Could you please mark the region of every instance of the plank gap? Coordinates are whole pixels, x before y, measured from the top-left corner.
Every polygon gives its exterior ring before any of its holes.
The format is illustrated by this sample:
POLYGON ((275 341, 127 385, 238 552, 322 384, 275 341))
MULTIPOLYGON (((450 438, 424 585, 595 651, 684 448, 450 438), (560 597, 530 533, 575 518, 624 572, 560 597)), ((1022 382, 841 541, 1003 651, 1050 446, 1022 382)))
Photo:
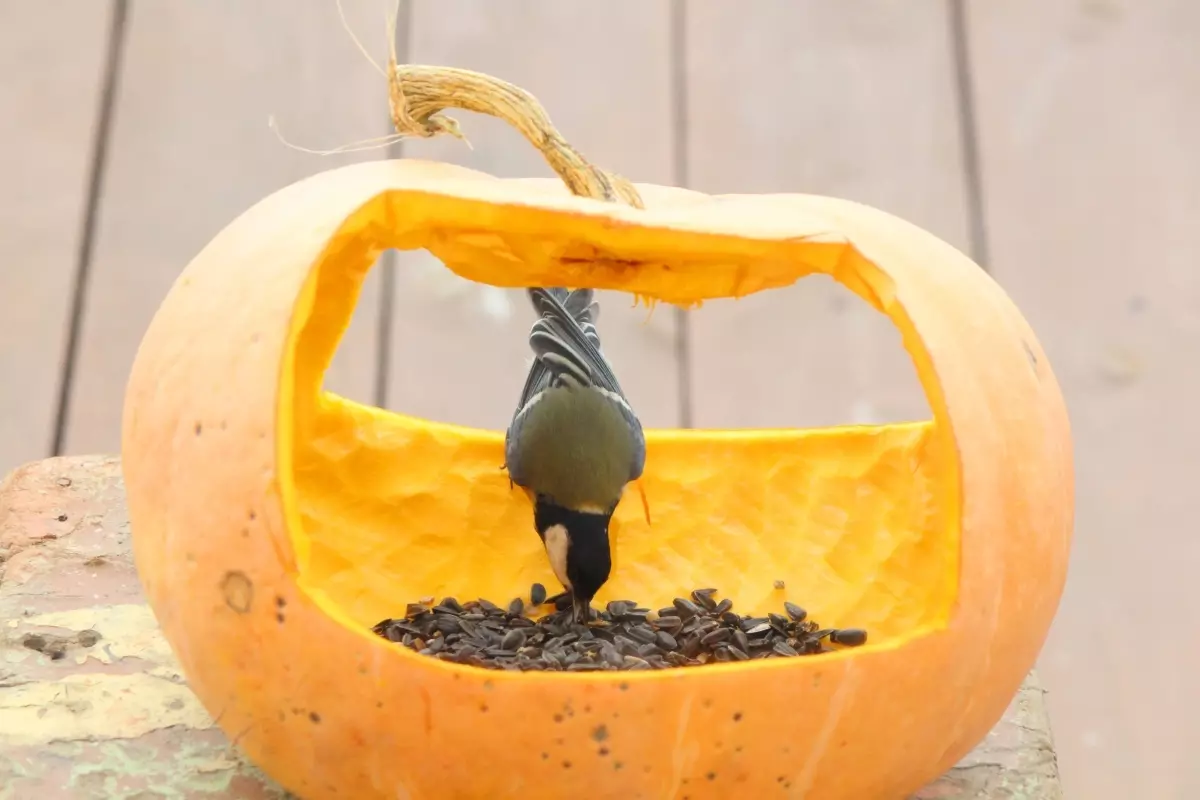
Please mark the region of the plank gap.
POLYGON ((972 64, 968 33, 966 0, 948 0, 947 17, 954 70, 954 86, 957 97, 958 118, 964 187, 964 199, 971 257, 987 272, 991 272, 985 209, 983 179, 979 145, 975 95, 971 68, 972 64))
MULTIPOLYGON (((686 0, 673 0, 668 34, 670 57, 670 88, 672 95, 673 181, 678 186, 690 189, 688 138, 687 14, 686 0)), ((693 420, 690 317, 687 309, 676 307, 674 311, 675 337, 675 355, 679 400, 679 428, 692 428, 693 420)))
MULTIPOLYGON (((373 400, 375 406, 382 409, 387 407, 389 396, 389 382, 391 378, 391 367, 398 254, 393 248, 383 254, 378 267, 381 271, 379 307, 377 326, 377 359, 373 400)), ((411 46, 412 11, 410 0, 400 0, 397 9, 397 18, 395 48, 398 63, 407 63, 411 46)), ((388 158, 397 159, 404 156, 404 141, 396 141, 388 147, 388 158)), ((390 108, 386 121, 388 128, 392 127, 390 108)))
POLYGON ((87 181, 87 193, 82 222, 82 230, 72 284, 66 341, 62 359, 52 441, 50 451, 53 457, 63 455, 66 436, 70 403, 82 329, 83 310, 86 302, 108 154, 127 27, 128 0, 114 0, 108 40, 109 44, 104 66, 104 75, 94 137, 91 169, 87 181))

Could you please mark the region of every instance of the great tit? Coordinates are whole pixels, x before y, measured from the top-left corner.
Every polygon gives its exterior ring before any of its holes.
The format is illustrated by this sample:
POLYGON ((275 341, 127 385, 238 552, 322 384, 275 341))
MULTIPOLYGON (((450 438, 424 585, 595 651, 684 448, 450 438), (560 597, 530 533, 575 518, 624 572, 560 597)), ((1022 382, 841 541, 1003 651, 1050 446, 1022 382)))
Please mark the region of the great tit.
POLYGON ((609 578, 611 567, 609 523, 627 484, 641 477, 646 459, 643 429, 605 358, 595 325, 599 311, 592 289, 530 288, 528 294, 538 315, 528 337, 535 357, 519 399, 518 407, 506 433, 505 460, 511 482, 523 488, 534 503, 534 524, 556 577, 571 595, 574 621, 585 625, 591 617, 591 600, 609 578))

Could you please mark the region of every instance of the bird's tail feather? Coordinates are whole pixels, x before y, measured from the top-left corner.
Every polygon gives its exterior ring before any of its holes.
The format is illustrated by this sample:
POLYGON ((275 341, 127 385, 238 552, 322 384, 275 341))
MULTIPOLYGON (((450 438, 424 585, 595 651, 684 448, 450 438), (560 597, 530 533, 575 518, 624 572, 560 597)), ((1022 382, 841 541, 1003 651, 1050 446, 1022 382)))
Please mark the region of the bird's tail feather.
POLYGON ((572 321, 582 330, 589 340, 599 349, 600 341, 596 327, 599 314, 599 305, 594 298, 594 290, 589 288, 570 290, 561 287, 529 288, 528 293, 538 315, 550 315, 557 318, 562 316, 554 304, 541 301, 543 293, 552 296, 570 313, 572 321))

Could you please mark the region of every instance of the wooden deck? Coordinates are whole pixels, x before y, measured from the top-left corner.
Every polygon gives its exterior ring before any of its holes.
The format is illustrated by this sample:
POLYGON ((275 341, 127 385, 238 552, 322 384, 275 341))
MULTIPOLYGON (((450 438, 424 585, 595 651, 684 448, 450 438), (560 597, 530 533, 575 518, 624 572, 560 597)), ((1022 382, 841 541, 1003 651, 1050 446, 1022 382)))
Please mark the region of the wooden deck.
MULTIPOLYGON (((1041 661, 1068 795, 1091 800, 1200 797, 1200 768, 1192 758, 1200 733, 1200 542, 1194 515, 1200 443, 1200 242, 1195 233, 1200 191, 1200 4, 1177 0, 915 0, 717 2, 411 0, 403 9, 400 58, 494 72, 536 93, 565 135, 595 162, 637 180, 680 184, 707 191, 807 191, 858 199, 904 216, 974 254, 1010 292, 1037 330, 1069 399, 1077 454, 1077 535, 1067 595, 1041 661)), ((142 331, 180 269, 217 230, 264 194, 305 175, 380 152, 322 158, 284 147, 266 123, 273 115, 290 141, 323 149, 388 133, 383 82, 343 32, 333 1, 0 2, 0 267, 0 472, 48 454, 116 451, 124 381, 142 331)), ((929 414, 909 362, 889 324, 842 289, 813 279, 791 288, 684 314, 630 308, 627 298, 606 297, 600 332, 648 426, 805 425, 914 418, 929 414)), ((520 294, 471 285, 413 254, 376 269, 328 383, 347 396, 449 421, 504 426, 521 382, 530 312, 520 294), (445 366, 463 343, 478 353, 470 371, 445 366)), ((404 155, 455 161, 501 175, 549 175, 534 150, 497 122, 462 114, 473 151, 454 141, 405 142, 404 155)), ((350 23, 377 56, 385 51, 380 0, 343 0, 350 23)))

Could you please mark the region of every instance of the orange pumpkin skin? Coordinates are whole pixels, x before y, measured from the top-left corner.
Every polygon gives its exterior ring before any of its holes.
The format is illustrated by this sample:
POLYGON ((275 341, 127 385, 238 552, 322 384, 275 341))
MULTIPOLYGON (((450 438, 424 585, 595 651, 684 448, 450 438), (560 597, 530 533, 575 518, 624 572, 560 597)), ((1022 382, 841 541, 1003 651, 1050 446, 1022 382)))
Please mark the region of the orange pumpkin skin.
POLYGON ((841 200, 799 195, 712 197, 677 189, 639 185, 646 211, 572 197, 552 181, 502 180, 450 165, 403 160, 358 164, 317 175, 266 198, 222 231, 183 272, 147 331, 129 381, 123 427, 123 458, 137 565, 151 605, 196 694, 231 738, 270 775, 304 798, 709 797, 901 798, 936 777, 969 751, 997 721, 1039 652, 1064 585, 1073 518, 1073 469, 1067 416, 1057 382, 1031 330, 1001 289, 969 259, 934 236, 880 211, 841 200), (891 317, 903 334, 933 409, 933 422, 821 431, 649 431, 645 484, 654 514, 649 529, 631 498, 618 511, 618 563, 606 594, 659 604, 703 582, 721 587, 743 612, 778 609, 777 577, 825 624, 869 627, 868 646, 827 656, 738 663, 662 672, 525 674, 477 670, 418 656, 376 638, 367 627, 426 593, 512 598, 538 578, 552 587, 523 499, 502 474, 502 436, 372 410, 320 391, 321 376, 349 319, 365 271, 385 247, 426 247, 461 275, 497 285, 561 284, 613 288, 683 304, 785 285, 812 271, 826 271, 891 317), (715 543, 685 563, 671 543, 698 533, 715 543), (512 564, 496 565, 493 552, 512 552, 512 564), (483 530, 496 550, 480 549, 483 530))

